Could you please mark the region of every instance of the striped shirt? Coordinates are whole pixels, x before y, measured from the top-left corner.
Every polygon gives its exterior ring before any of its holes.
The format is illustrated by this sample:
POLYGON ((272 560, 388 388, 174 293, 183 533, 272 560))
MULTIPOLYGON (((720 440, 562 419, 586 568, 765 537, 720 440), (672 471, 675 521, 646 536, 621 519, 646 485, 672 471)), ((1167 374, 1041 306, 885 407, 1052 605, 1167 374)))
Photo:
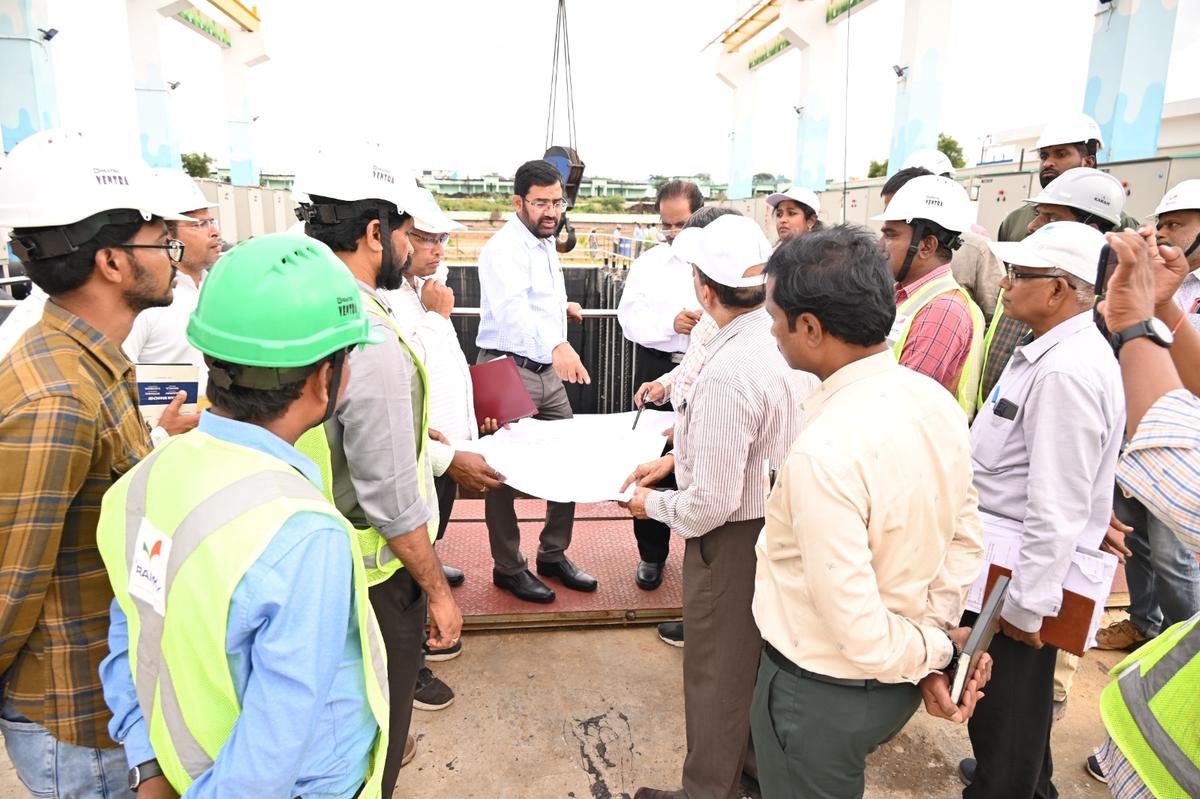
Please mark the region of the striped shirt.
POLYGON ((800 403, 819 383, 813 374, 792 370, 784 360, 770 331, 770 316, 761 308, 736 317, 717 332, 706 346, 707 358, 691 389, 691 397, 675 407, 677 416, 674 438, 675 474, 679 491, 653 491, 646 501, 646 513, 685 538, 699 537, 728 522, 763 518, 765 511, 764 460, 777 469, 800 430, 800 403))
POLYGON ((1200 399, 1183 389, 1178 389, 1159 398, 1144 415, 1119 462, 1116 477, 1120 487, 1147 507, 1154 516, 1164 522, 1191 551, 1200 553, 1200 399))
POLYGON ((1108 737, 1103 745, 1095 750, 1095 755, 1103 773, 1107 780, 1107 786, 1114 799, 1154 799, 1154 795, 1146 785, 1112 738, 1108 737))
MULTIPOLYGON (((969 306, 957 291, 948 291, 932 299, 915 313, 899 362, 903 366, 933 379, 953 393, 957 394, 960 375, 969 355, 973 332, 973 323, 969 306)), ((895 298, 898 307, 918 292, 926 284, 951 275, 951 265, 945 265, 906 285, 896 287, 895 298)))
POLYGON ((115 746, 106 729, 111 716, 102 694, 98 668, 108 649, 109 607, 114 595, 95 542, 102 494, 150 450, 149 432, 137 409, 133 367, 117 345, 81 319, 49 301, 40 320, 0 363, 0 537, 0 675, 6 700, 19 713, 45 727, 60 741, 90 748, 115 746))
POLYGON ((682 361, 671 371, 659 378, 659 382, 663 385, 669 397, 673 407, 679 407, 686 402, 690 395, 691 388, 703 367, 707 357, 706 344, 715 336, 719 329, 710 315, 705 312, 690 333, 689 344, 682 361))

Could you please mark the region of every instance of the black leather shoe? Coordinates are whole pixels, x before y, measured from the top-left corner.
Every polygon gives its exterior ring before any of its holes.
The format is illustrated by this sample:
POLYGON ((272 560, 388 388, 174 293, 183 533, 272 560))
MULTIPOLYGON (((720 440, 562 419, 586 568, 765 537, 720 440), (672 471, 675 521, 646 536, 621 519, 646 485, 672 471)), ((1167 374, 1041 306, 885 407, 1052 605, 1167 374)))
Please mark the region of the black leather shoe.
POLYGON ((535 577, 528 569, 515 575, 506 575, 493 571, 493 582, 498 587, 511 592, 518 598, 528 602, 543 603, 549 603, 555 600, 555 592, 535 577))
POLYGON ((537 571, 539 575, 558 578, 566 587, 583 592, 591 592, 596 590, 598 582, 595 578, 583 571, 567 558, 564 557, 562 561, 550 562, 537 561, 537 571))
POLYGON ((465 575, 462 570, 449 565, 443 564, 442 569, 448 584, 452 587, 457 587, 462 585, 465 580, 465 575))
POLYGON ((958 769, 958 776, 965 786, 970 786, 974 781, 977 765, 976 759, 972 758, 966 758, 960 761, 958 769))
POLYGON ((664 564, 641 561, 636 571, 635 581, 639 588, 649 591, 657 589, 661 584, 663 577, 663 568, 664 564))

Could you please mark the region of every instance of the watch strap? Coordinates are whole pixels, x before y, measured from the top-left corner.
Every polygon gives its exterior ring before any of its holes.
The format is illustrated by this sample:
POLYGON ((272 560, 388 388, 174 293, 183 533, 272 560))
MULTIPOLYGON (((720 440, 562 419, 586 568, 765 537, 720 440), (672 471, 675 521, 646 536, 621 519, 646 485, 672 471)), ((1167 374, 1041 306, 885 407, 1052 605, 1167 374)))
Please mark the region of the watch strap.
POLYGON ((130 790, 137 791, 141 784, 150 779, 165 775, 156 759, 152 759, 135 766, 129 770, 128 781, 130 790))
POLYGON ((1164 339, 1155 328, 1152 320, 1144 320, 1112 333, 1111 342, 1114 349, 1118 353, 1125 344, 1137 338, 1145 337, 1162 347, 1169 347, 1171 342, 1164 339))

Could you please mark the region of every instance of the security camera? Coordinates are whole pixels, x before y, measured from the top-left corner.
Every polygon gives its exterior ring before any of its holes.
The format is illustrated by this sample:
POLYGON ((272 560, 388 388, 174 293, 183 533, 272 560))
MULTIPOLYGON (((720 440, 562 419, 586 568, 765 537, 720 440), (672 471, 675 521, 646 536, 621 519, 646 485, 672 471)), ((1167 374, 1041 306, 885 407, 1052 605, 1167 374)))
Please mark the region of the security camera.
POLYGON ((795 105, 793 108, 797 116, 803 116, 805 108, 804 106, 795 105))
POLYGON ((37 28, 44 41, 49 42, 59 34, 58 30, 54 28, 46 29, 37 28))
POLYGON ((176 89, 181 85, 181 81, 174 81, 172 82, 168 82, 168 86, 171 91, 176 89))
POLYGON ((904 78, 909 68, 908 66, 893 65, 892 68, 898 78, 904 78))

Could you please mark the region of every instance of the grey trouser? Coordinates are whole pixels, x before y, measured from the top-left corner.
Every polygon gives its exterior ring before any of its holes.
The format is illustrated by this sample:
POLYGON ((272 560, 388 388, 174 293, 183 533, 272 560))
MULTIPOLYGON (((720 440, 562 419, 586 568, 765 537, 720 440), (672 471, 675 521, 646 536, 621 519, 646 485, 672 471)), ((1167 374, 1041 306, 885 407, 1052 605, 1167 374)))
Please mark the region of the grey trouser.
POLYGON ((378 622, 386 653, 390 699, 389 718, 389 743, 385 758, 383 777, 383 796, 390 797, 395 788, 410 726, 417 677, 424 658, 423 647, 427 606, 426 595, 407 569, 401 568, 385 581, 369 588, 369 597, 378 622))
POLYGON ((683 568, 683 613, 687 639, 683 661, 687 753, 683 769, 683 786, 688 799, 733 799, 738 796, 750 730, 750 712, 761 641, 751 610, 756 563, 754 546, 763 524, 762 518, 727 523, 700 537, 686 540, 683 568))
MULTIPOLYGON (((506 484, 485 494, 485 518, 496 572, 506 575, 518 574, 527 569, 527 561, 520 547, 520 533, 514 504, 516 492, 506 484)), ((573 414, 564 386, 552 367, 539 373, 518 366, 518 372, 538 412, 534 418, 544 420, 569 419, 573 414)), ((575 507, 575 503, 548 502, 545 524, 540 535, 537 559, 544 562, 555 562, 563 560, 571 541, 575 507)), ((478 362, 485 362, 496 357, 486 350, 481 350, 478 362)))

